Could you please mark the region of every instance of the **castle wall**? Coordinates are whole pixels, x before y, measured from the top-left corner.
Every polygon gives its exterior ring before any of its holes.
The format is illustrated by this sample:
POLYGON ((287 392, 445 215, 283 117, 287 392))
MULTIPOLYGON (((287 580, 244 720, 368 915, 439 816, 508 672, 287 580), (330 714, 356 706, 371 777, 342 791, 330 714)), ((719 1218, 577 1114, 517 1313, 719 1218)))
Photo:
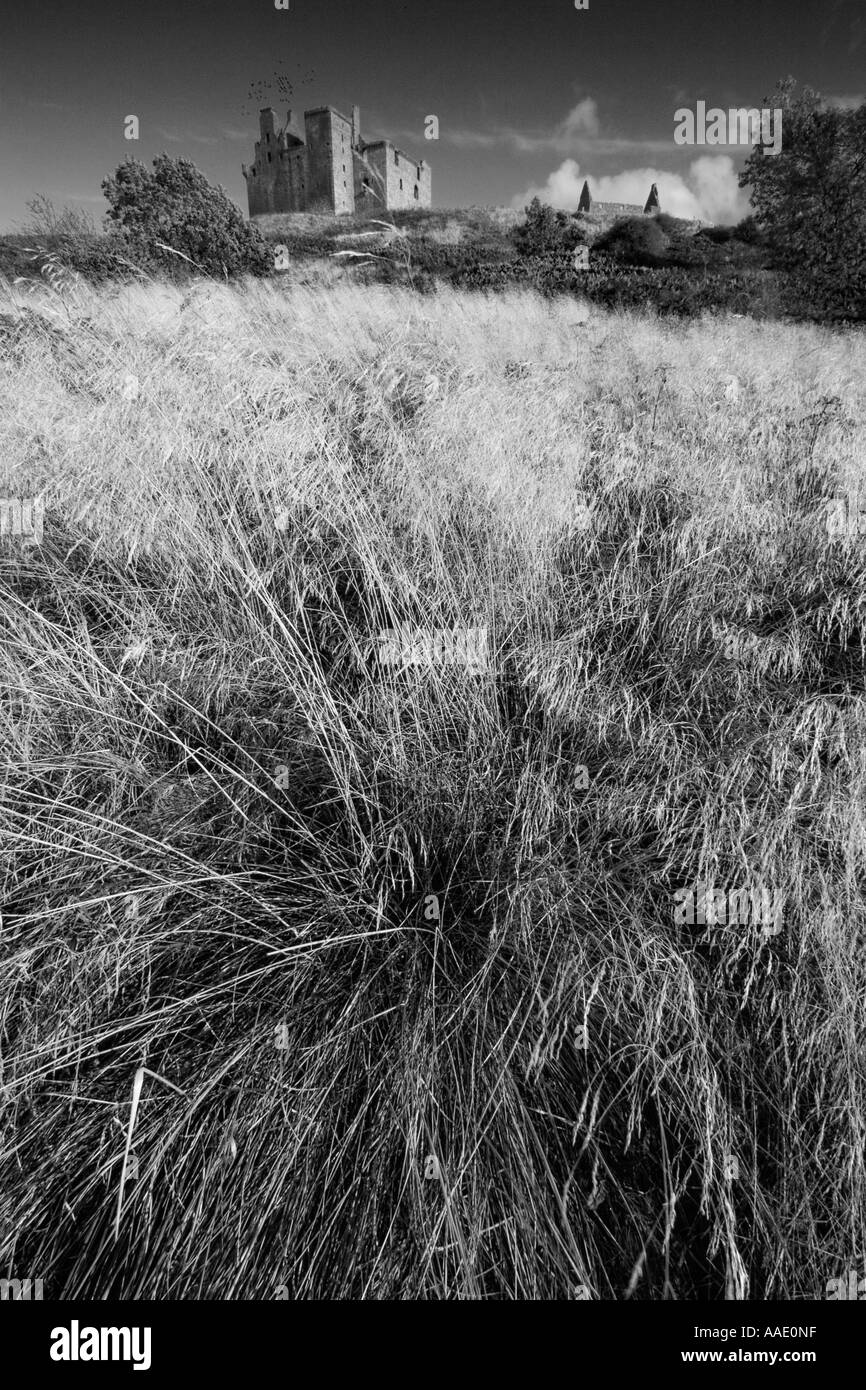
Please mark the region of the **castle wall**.
POLYGON ((355 212, 353 138, 353 121, 335 112, 333 116, 332 137, 334 196, 334 210, 336 214, 349 214, 355 212))
POLYGON ((428 165, 413 161, 387 141, 384 144, 386 153, 384 162, 386 175, 387 203, 389 209, 402 209, 424 207, 429 207, 431 200, 431 171, 428 165))
POLYGON ((306 211, 328 211, 332 209, 333 189, 333 177, 330 156, 331 130, 327 111, 306 114, 305 119, 305 129, 307 153, 306 211), (323 159, 314 157, 314 152, 323 148, 327 151, 327 157, 323 159))
POLYGON ((307 159, 307 197, 305 210, 313 212, 333 212, 337 215, 354 212, 354 175, 352 151, 352 122, 335 111, 327 109, 305 113, 307 159))
POLYGON ((386 149, 385 142, 378 142, 374 145, 364 146, 361 157, 356 153, 354 160, 355 170, 355 207, 357 212, 370 216, 379 216, 387 210, 386 194, 386 149))
POLYGON ((307 165, 307 152, 304 145, 297 145, 287 150, 283 158, 283 168, 285 172, 286 201, 283 205, 277 200, 277 211, 302 211, 306 209, 307 165))
POLYGON ((303 183, 303 177, 299 175, 299 161, 303 168, 304 146, 296 143, 296 137, 288 138, 276 130, 274 111, 269 108, 260 112, 260 138, 256 141, 252 166, 242 168, 247 184, 250 217, 294 207, 299 194, 298 185, 303 183))
POLYGON ((257 141, 254 162, 252 166, 244 168, 243 172, 247 182, 248 197, 250 216, 274 211, 274 199, 273 178, 267 176, 262 167, 259 145, 257 141))

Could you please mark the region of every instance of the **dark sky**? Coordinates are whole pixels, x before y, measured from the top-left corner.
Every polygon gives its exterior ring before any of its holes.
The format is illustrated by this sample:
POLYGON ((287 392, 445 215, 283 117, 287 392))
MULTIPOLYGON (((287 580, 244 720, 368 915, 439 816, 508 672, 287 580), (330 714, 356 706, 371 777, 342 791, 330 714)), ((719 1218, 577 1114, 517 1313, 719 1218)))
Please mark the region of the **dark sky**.
POLYGON ((360 104, 364 136, 392 139, 408 153, 432 163, 434 206, 520 203, 537 190, 556 205, 573 207, 585 176, 598 197, 641 202, 655 179, 667 210, 728 221, 746 211, 735 183, 744 152, 677 147, 673 142, 674 112, 679 106, 760 106, 788 73, 837 102, 858 104, 866 88, 866 0, 590 0, 588 11, 576 11, 573 0, 310 0, 291 0, 287 11, 268 0, 4 0, 0 54, 0 230, 16 230, 26 218, 25 201, 35 193, 103 215, 100 180, 130 154, 149 163, 158 151, 188 156, 247 212, 241 163, 251 159, 259 106, 273 104, 284 121, 286 108, 360 104), (439 142, 424 140, 424 119, 432 113, 441 121, 439 142), (139 116, 140 140, 124 140, 124 116, 139 116))

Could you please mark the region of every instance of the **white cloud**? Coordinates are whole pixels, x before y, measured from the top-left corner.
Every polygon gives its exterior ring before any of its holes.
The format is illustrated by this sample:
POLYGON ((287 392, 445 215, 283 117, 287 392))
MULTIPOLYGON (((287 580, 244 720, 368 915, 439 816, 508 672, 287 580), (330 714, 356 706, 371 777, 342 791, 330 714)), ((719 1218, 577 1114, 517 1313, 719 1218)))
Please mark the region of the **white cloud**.
POLYGON ((521 195, 516 195, 512 200, 512 206, 516 208, 526 206, 536 195, 545 203, 559 209, 576 210, 583 182, 578 162, 573 159, 566 159, 559 167, 551 173, 543 186, 532 185, 521 195))
MULTIPOLYGON (((717 223, 735 223, 748 214, 749 207, 746 191, 739 188, 733 159, 729 155, 705 156, 693 160, 685 177, 649 166, 587 180, 594 200, 644 205, 652 183, 657 183, 662 210, 675 216, 717 223)), ((512 206, 522 208, 535 196, 557 209, 576 211, 585 176, 576 160, 567 158, 558 168, 551 172, 543 185, 533 185, 512 199, 512 206)))
POLYGON ((503 132, 518 151, 531 151, 548 148, 563 152, 573 149, 576 142, 594 141, 598 136, 600 127, 596 100, 587 96, 574 106, 552 132, 530 135, 514 130, 503 132))
MULTIPOLYGON (((701 156, 690 164, 688 176, 693 185, 697 203, 701 211, 695 214, 703 220, 729 224, 737 222, 749 213, 748 190, 739 188, 738 175, 733 158, 726 156, 701 156)), ((659 183, 660 198, 664 197, 659 183)))
POLYGON ((580 133, 596 135, 599 130, 597 104, 593 98, 587 97, 576 105, 568 114, 561 126, 562 132, 567 135, 574 135, 580 133))
MULTIPOLYGON (((441 132, 441 140, 460 148, 493 148, 499 146, 509 147, 518 153, 539 153, 547 151, 572 156, 578 149, 589 149, 601 153, 618 153, 624 151, 666 152, 671 148, 672 138, 662 141, 652 141, 601 136, 597 102, 591 97, 585 97, 575 105, 553 129, 529 131, 508 126, 500 126, 487 131, 451 128, 443 121, 441 132)), ((417 136, 417 132, 400 131, 395 133, 417 136)))

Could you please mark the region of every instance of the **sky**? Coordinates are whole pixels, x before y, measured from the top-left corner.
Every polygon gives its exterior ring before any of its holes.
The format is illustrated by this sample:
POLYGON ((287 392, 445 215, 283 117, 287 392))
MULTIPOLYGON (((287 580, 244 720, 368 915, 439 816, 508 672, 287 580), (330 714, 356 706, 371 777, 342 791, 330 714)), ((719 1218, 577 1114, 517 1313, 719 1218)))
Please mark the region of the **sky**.
POLYGON ((665 211, 715 222, 735 222, 749 210, 736 178, 747 152, 741 147, 679 146, 673 140, 677 108, 767 106, 777 81, 791 75, 837 105, 857 105, 866 98, 866 0, 591 0, 579 11, 572 0, 289 0, 285 10, 270 0, 53 0, 14 5, 7 0, 0 45, 0 232, 23 230, 33 195, 88 211, 99 225, 107 206, 100 192, 101 180, 129 156, 148 163, 160 152, 188 157, 247 213, 242 163, 251 162, 260 106, 274 105, 282 125, 290 105, 297 111, 330 104, 347 113, 358 103, 365 138, 387 139, 432 166, 433 206, 499 205, 521 207, 536 193, 555 206, 574 210, 585 177, 596 199, 642 203, 656 181, 665 211), (139 139, 124 138, 126 116, 138 116, 139 139), (439 140, 424 139, 428 115, 439 120, 439 140))

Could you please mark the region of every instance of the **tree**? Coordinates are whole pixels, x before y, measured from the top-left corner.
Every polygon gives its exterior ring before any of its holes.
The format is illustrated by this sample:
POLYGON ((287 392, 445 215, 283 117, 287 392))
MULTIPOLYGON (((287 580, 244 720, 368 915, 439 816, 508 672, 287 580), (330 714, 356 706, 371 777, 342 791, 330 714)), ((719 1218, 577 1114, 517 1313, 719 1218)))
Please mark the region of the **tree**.
POLYGON ((552 252, 569 251, 584 240, 583 230, 566 212, 554 210, 551 206, 543 204, 537 195, 525 209, 526 220, 514 230, 514 241, 518 252, 523 256, 545 255, 552 252))
POLYGON ((101 185, 110 206, 107 218, 121 232, 132 253, 163 265, 177 267, 179 255, 210 275, 229 276, 244 273, 263 274, 273 266, 267 245, 257 229, 250 226, 222 187, 213 187, 191 161, 183 158, 173 159, 164 153, 153 159, 153 173, 136 159, 127 159, 101 185))
POLYGON ((738 182, 749 189, 756 223, 765 234, 776 264, 789 272, 796 293, 822 311, 841 317, 866 318, 866 103, 853 111, 827 107, 818 93, 807 87, 795 97, 795 80, 790 77, 778 84, 771 104, 782 112, 782 145, 779 155, 767 154, 762 145, 755 145, 738 182))

